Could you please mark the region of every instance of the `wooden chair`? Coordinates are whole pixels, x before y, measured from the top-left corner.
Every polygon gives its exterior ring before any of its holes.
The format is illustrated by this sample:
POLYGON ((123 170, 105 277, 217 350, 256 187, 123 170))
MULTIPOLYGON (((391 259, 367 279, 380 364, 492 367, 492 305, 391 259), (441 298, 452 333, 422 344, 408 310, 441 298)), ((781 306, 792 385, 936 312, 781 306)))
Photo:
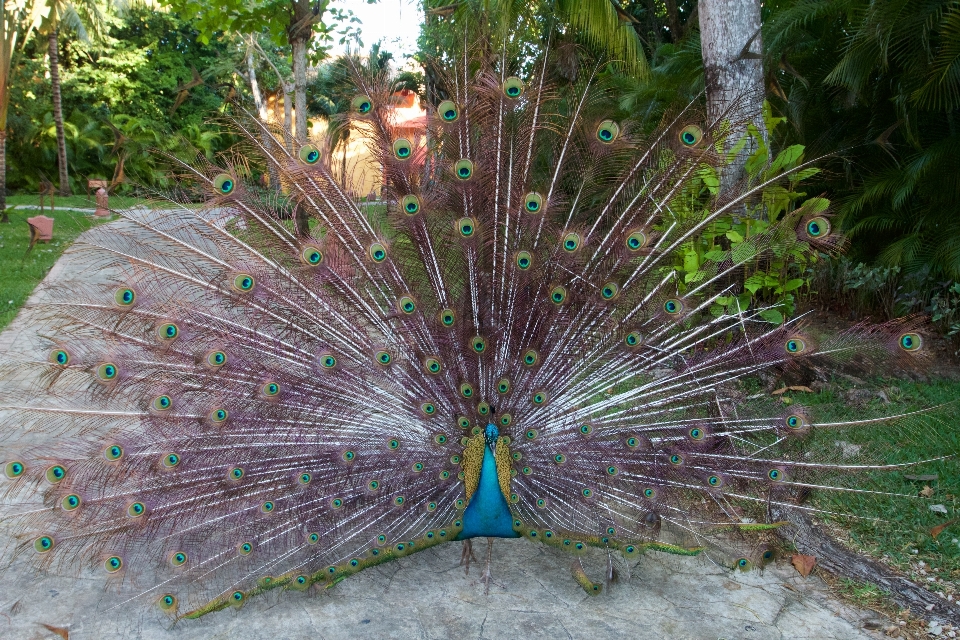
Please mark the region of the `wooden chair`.
POLYGON ((55 219, 43 215, 39 215, 26 220, 30 229, 30 243, 29 248, 31 249, 38 241, 47 242, 53 239, 53 226, 55 219))

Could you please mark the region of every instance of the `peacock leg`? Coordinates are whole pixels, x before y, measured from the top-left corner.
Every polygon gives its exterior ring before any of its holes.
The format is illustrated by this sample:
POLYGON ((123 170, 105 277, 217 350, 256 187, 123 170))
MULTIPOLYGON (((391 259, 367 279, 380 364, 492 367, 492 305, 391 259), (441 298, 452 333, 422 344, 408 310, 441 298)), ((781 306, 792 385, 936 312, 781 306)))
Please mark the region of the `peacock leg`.
POLYGON ((463 543, 460 566, 465 566, 465 574, 469 576, 469 568, 471 559, 476 562, 479 562, 473 551, 472 546, 472 539, 465 539, 463 543))
POLYGON ((492 551, 493 545, 493 538, 488 536, 487 540, 488 544, 486 561, 484 570, 481 576, 481 582, 483 582, 485 586, 485 595, 489 595, 489 587, 491 580, 492 551))

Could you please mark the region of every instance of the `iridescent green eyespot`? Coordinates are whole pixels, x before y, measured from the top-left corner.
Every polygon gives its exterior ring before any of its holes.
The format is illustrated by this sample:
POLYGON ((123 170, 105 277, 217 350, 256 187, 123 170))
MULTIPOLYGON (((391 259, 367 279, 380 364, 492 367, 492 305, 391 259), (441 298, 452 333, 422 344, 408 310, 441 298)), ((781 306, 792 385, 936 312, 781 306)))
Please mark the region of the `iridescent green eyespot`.
POLYGON ((177 605, 177 599, 174 595, 170 594, 164 594, 158 601, 158 605, 162 610, 166 611, 170 611, 176 609, 177 605))
POLYGON ((400 138, 393 142, 393 152, 396 158, 400 160, 406 160, 411 157, 413 151, 413 147, 410 141, 405 138, 400 138))
POLYGON ((562 464, 566 462, 566 456, 563 454, 556 454, 553 459, 556 464, 562 464))
POLYGON ((642 342, 642 338, 639 333, 634 331, 627 334, 627 335, 624 339, 625 344, 629 347, 635 347, 640 346, 642 342))
POLYGON ((239 555, 245 556, 250 554, 253 550, 253 545, 249 542, 245 542, 238 545, 238 551, 239 555))
POLYGON ((677 454, 672 454, 669 458, 670 463, 675 466, 683 464, 683 457, 677 454))
POLYGON ((166 411, 173 407, 172 399, 167 395, 160 395, 155 398, 151 403, 151 408, 157 411, 166 411))
POLYGON ((430 416, 434 415, 436 411, 436 406, 432 403, 425 403, 421 405, 421 410, 425 415, 430 416))
POLYGON ((317 544, 319 540, 319 534, 314 532, 315 533, 312 533, 308 534, 307 539, 308 544, 317 544))
POLYGON ((521 473, 525 475, 531 475, 532 473, 532 469, 528 466, 526 466, 521 469, 521 473))
POLYGON ((456 316, 455 312, 451 309, 442 309, 439 315, 441 323, 446 327, 450 327, 453 326, 456 320, 456 316))
POLYGON ((524 84, 517 76, 509 76, 503 83, 502 88, 503 92, 508 98, 515 99, 519 98, 522 94, 524 90, 524 84))
POLYGON ((812 238, 821 238, 830 234, 831 230, 831 224, 827 219, 821 216, 819 216, 811 219, 806 223, 805 228, 807 235, 812 238))
POLYGON ((81 497, 75 494, 71 494, 64 497, 61 501, 61 508, 65 511, 72 511, 77 509, 81 504, 81 497))
POLYGON ((104 382, 108 382, 114 380, 118 374, 117 366, 112 363, 104 363, 99 365, 96 371, 96 374, 99 379, 104 382))
POLYGON ((525 211, 531 214, 536 214, 541 212, 543 207, 543 196, 536 192, 531 192, 526 194, 524 201, 524 207, 525 211))
POLYGON ((397 439, 390 439, 387 443, 388 448, 391 450, 395 450, 399 448, 400 444, 399 440, 397 439))
POLYGON ((10 461, 4 467, 5 476, 9 479, 16 479, 22 476, 25 471, 25 465, 19 461, 10 461))
POLYGON ((62 481, 66 476, 66 469, 61 465, 53 465, 46 470, 45 477, 48 482, 52 484, 56 484, 62 481))
POLYGON ((605 300, 611 300, 617 297, 619 290, 619 284, 612 282, 608 282, 602 286, 601 291, 601 297, 605 300))
POLYGON ((634 437, 628 437, 625 441, 627 448, 635 448, 639 446, 639 442, 638 438, 634 437))
POLYGON ((432 374, 436 374, 440 372, 442 367, 440 362, 437 358, 429 357, 424 362, 424 367, 428 373, 432 374))
POLYGON ((785 342, 785 349, 788 354, 795 355, 802 353, 806 350, 806 344, 804 340, 800 338, 793 338, 785 342))
POLYGON ((207 354, 206 359, 207 366, 208 365, 215 368, 221 367, 227 363, 227 355, 222 351, 216 350, 218 351, 213 351, 207 354))
POLYGON ((438 112, 441 118, 446 122, 453 122, 457 120, 459 116, 459 112, 455 103, 449 100, 443 100, 438 107, 438 112))
POLYGON ((512 421, 512 417, 510 413, 505 413, 500 416, 498 423, 502 426, 505 427, 510 425, 512 421))
POLYGON ((416 196, 411 194, 403 197, 400 204, 403 211, 409 215, 415 215, 420 211, 421 205, 420 199, 416 196))
POLYGON ((770 480, 775 481, 779 481, 783 480, 783 475, 784 475, 782 471, 778 469, 770 469, 767 475, 770 480))
POLYGON ((161 462, 164 467, 169 468, 173 468, 179 465, 181 461, 181 459, 179 455, 175 453, 167 453, 161 458, 161 462))
POLYGON ((619 471, 617 467, 612 465, 611 465, 606 468, 606 473, 611 476, 617 475, 619 471))
POLYGON ((646 488, 643 492, 644 497, 648 499, 652 499, 656 496, 656 492, 654 489, 650 488, 646 488))
POLYGON ((228 474, 228 478, 235 481, 242 479, 245 475, 245 471, 240 467, 235 467, 230 470, 228 474))
POLYGON ((592 497, 593 493, 592 489, 588 488, 584 488, 581 493, 582 493, 583 497, 588 498, 592 497))
POLYGON ((387 255, 386 248, 380 243, 375 243, 370 246, 368 253, 372 260, 376 263, 381 263, 386 259, 387 255))
POLYGON ((528 429, 525 433, 525 437, 529 440, 533 440, 537 438, 538 432, 536 429, 528 429))
POLYGON ((54 539, 50 536, 44 535, 36 539, 34 543, 34 547, 37 553, 45 553, 53 549, 55 544, 54 539))
POLYGON ((609 144, 616 140, 620 133, 620 128, 618 124, 611 120, 603 120, 598 126, 596 133, 597 139, 602 143, 609 144))
POLYGON ((696 427, 689 429, 688 434, 691 439, 699 441, 703 439, 705 435, 703 429, 696 427))
POLYGON ((626 238, 625 243, 628 249, 629 250, 634 252, 639 250, 644 247, 647 241, 646 235, 640 231, 632 231, 626 238))
POLYGON ((698 125, 691 124, 684 127, 679 134, 679 139, 682 144, 687 147, 694 147, 700 143, 703 138, 703 131, 698 125))
POLYGON ((589 424, 582 424, 579 428, 579 432, 583 435, 588 435, 592 433, 593 429, 591 425, 589 424))
POLYGON ((523 356, 523 361, 526 366, 532 366, 536 364, 538 360, 538 355, 537 351, 531 349, 525 352, 523 356))
POLYGON ((399 308, 403 313, 408 315, 413 313, 416 309, 416 305, 412 297, 408 296, 403 296, 399 299, 398 304, 399 308))
POLYGON ((136 294, 134 290, 130 288, 120 288, 115 293, 114 300, 119 306, 128 307, 132 306, 136 300, 136 294))
POLYGON ((449 479, 450 475, 450 471, 444 470, 440 472, 439 477, 442 481, 443 480, 449 479))
POLYGON ((418 473, 422 471, 424 467, 423 463, 419 462, 415 462, 412 468, 414 470, 413 471, 418 473))
POLYGON ((474 336, 471 340, 471 346, 474 352, 478 353, 483 353, 486 348, 486 341, 483 337, 479 336, 474 336))
POLYGON ((490 413, 490 405, 485 402, 480 402, 477 406, 477 410, 479 414, 485 416, 490 413))
POLYGON ((677 299, 669 299, 664 302, 663 308, 666 313, 670 315, 674 315, 678 314, 683 310, 683 306, 681 302, 677 299))
POLYGON ((712 475, 708 477, 707 483, 712 487, 718 487, 723 484, 722 479, 718 476, 712 475))
POLYGON ((50 352, 49 359, 51 363, 61 366, 65 366, 69 364, 70 358, 69 353, 62 349, 56 349, 50 352))
POLYGON ((157 329, 157 336, 163 341, 171 341, 176 339, 179 335, 179 327, 174 323, 166 323, 161 325, 157 329))
POLYGON ((109 573, 115 573, 121 569, 123 565, 122 559, 117 556, 111 556, 105 560, 104 565, 105 570, 109 573))
POLYGON ((404 504, 405 500, 404 496, 400 495, 396 496, 395 496, 393 501, 396 506, 401 506, 404 504))
POLYGON ((921 349, 923 345, 922 337, 916 333, 903 333, 898 340, 898 344, 901 349, 908 352, 915 352, 921 349))
POLYGON ((367 483, 367 489, 370 491, 377 491, 380 487, 380 483, 376 480, 372 480, 367 483))
POLYGON ((354 112, 365 115, 371 112, 373 108, 373 102, 368 96, 362 95, 358 95, 351 100, 351 108, 354 112))
POLYGON ((211 421, 216 424, 221 424, 227 420, 229 414, 226 410, 222 408, 212 410, 209 416, 211 421))
POLYGON ((275 503, 271 501, 265 501, 261 506, 261 513, 268 514, 273 512, 275 508, 275 503))
POLYGON ((249 292, 254 288, 255 280, 250 274, 240 273, 233 280, 233 287, 237 290, 243 292, 249 292))
POLYGON ((391 354, 387 351, 381 350, 376 353, 375 358, 378 364, 385 366, 391 364, 392 360, 391 354))
POLYGON ((472 385, 466 383, 462 383, 459 388, 461 395, 465 398, 472 398, 474 391, 472 385))
POLYGON ((104 457, 109 461, 116 461, 121 459, 124 453, 122 447, 118 445, 110 445, 104 449, 104 457))
POLYGON ((472 218, 465 217, 459 219, 457 222, 457 227, 460 235, 466 238, 472 237, 476 231, 476 224, 472 218))
POLYGON ((466 429, 470 427, 470 421, 467 417, 463 416, 459 416, 457 421, 460 428, 466 429))
POLYGON ((564 237, 562 245, 564 251, 571 253, 575 252, 580 246, 582 240, 580 235, 575 232, 569 232, 564 237))
POLYGON ((437 434, 434 438, 434 442, 437 444, 442 445, 446 444, 447 440, 448 440, 446 435, 442 434, 437 434))
POLYGON ((531 253, 527 251, 519 251, 516 257, 516 264, 519 269, 523 271, 528 270, 532 266, 533 262, 533 258, 531 253))
POLYGON ((279 384, 272 381, 268 381, 262 385, 261 390, 261 394, 269 398, 275 397, 279 394, 280 388, 279 384))
POLYGON ((533 394, 532 400, 535 405, 541 405, 545 403, 547 399, 546 393, 542 391, 538 391, 533 394))
POLYGON ((298 475, 298 483, 302 485, 309 485, 312 479, 312 474, 305 472, 298 475))
POLYGON ((497 391, 501 394, 505 394, 509 392, 511 387, 509 379, 503 378, 497 383, 497 391))
POLYGON ((141 502, 135 502, 130 504, 127 510, 128 517, 136 518, 142 516, 146 511, 145 505, 141 502))
POLYGON ((317 266, 321 264, 323 259, 323 253, 319 248, 313 245, 305 245, 301 251, 300 256, 301 261, 308 266, 317 266))
POLYGON ((331 369, 335 367, 337 363, 336 357, 332 355, 327 354, 320 357, 320 363, 322 368, 327 369, 331 369))
POLYGON ((454 175, 461 180, 468 180, 473 176, 474 170, 474 163, 470 160, 465 158, 459 160, 454 166, 454 175))
POLYGON ((805 417, 799 414, 791 414, 785 419, 785 423, 788 428, 794 430, 801 429, 809 425, 809 424, 805 417))
POLYGON ((213 181, 213 185, 217 192, 223 195, 229 195, 235 190, 235 183, 233 179, 229 174, 223 173, 217 175, 213 181))
POLYGON ((342 459, 347 462, 351 462, 355 459, 356 455, 355 451, 350 450, 346 450, 342 455, 342 459))
POLYGON ((564 303, 567 298, 567 290, 562 286, 556 286, 551 290, 550 297, 551 302, 556 305, 560 305, 564 303))
POLYGON ((188 557, 186 553, 181 551, 173 553, 170 557, 170 562, 172 566, 177 567, 183 566, 187 561, 188 557))
POLYGON ((306 144, 300 148, 298 155, 299 159, 306 164, 311 165, 316 164, 320 159, 320 153, 318 148, 314 145, 310 144, 306 144))

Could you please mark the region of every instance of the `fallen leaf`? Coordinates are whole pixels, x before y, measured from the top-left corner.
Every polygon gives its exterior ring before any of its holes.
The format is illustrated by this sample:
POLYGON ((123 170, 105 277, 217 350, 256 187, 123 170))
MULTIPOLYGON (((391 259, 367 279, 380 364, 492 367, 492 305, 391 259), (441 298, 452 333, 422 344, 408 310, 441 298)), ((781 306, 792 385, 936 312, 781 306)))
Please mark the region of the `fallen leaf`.
POLYGON ((936 504, 934 505, 930 505, 929 508, 930 510, 935 512, 944 514, 948 514, 948 510, 944 505, 940 504, 936 504))
POLYGON ((815 393, 812 389, 806 386, 800 385, 796 386, 790 386, 789 389, 796 391, 808 393, 815 393))
POLYGON ((934 494, 934 490, 928 485, 926 485, 919 491, 919 495, 923 497, 930 497, 934 494))
POLYGON ((777 389, 771 392, 771 395, 780 395, 786 392, 786 391, 790 388, 785 386, 779 389, 777 389))
POLYGON ((796 391, 810 393, 815 393, 812 389, 806 386, 800 385, 794 385, 790 386, 785 386, 779 389, 777 389, 771 392, 771 395, 780 395, 784 394, 788 390, 792 391, 796 391))
POLYGON ((816 565, 816 558, 813 556, 798 554, 791 555, 791 563, 803 577, 807 577, 816 565))
POLYGON ((909 480, 922 481, 934 481, 938 480, 938 474, 924 474, 918 475, 904 474, 904 478, 909 480))
POLYGON ((937 526, 933 527, 930 531, 931 536, 935 539, 948 527, 958 522, 958 519, 954 519, 947 522, 937 526))
POLYGON ((69 632, 68 628, 62 628, 49 625, 42 623, 40 624, 50 631, 54 633, 64 640, 69 640, 69 632))

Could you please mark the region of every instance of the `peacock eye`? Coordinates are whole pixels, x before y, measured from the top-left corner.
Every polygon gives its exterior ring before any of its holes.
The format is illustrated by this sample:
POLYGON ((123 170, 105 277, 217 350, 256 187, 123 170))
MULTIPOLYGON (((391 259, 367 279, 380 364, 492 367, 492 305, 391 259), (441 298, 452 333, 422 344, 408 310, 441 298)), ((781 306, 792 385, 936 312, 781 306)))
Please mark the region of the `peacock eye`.
POLYGON ((806 350, 807 346, 804 340, 800 338, 793 338, 785 342, 785 349, 788 354, 795 355, 802 353, 806 350))
POLYGON ((371 258, 375 263, 380 263, 384 261, 387 255, 386 248, 380 243, 375 243, 370 246, 368 252, 371 258))
POLYGON ((229 195, 235 190, 235 183, 233 179, 229 174, 221 173, 214 178, 213 185, 217 192, 223 195, 229 195))
POLYGON ((381 365, 386 366, 392 363, 392 357, 390 353, 382 350, 377 352, 375 358, 377 362, 381 365))
POLYGON ((498 382, 497 389, 498 393, 505 394, 509 392, 511 387, 509 379, 503 378, 498 382))
POLYGON ((300 148, 298 155, 300 160, 306 164, 311 165, 316 164, 320 158, 320 153, 317 147, 311 144, 307 144, 300 148))
POLYGON ((597 139, 602 143, 609 144, 616 140, 620 133, 620 128, 618 124, 611 120, 604 120, 599 125, 596 132, 597 139))
POLYGON ((922 337, 916 333, 906 333, 899 336, 898 343, 899 347, 905 351, 912 352, 920 350, 923 345, 922 337))
POLYGON ((526 195, 524 201, 524 208, 528 213, 533 214, 540 213, 543 207, 543 199, 542 195, 536 192, 531 192, 526 195))
POLYGON ((477 406, 477 410, 480 415, 485 416, 489 414, 491 409, 489 404, 485 402, 480 402, 477 406))
POLYGON ((8 463, 4 467, 4 473, 7 478, 13 480, 22 476, 25 470, 25 465, 19 461, 13 461, 8 463))
POLYGON ((81 498, 75 494, 71 494, 64 497, 61 501, 61 508, 66 511, 71 511, 75 510, 80 507, 81 502, 81 498))
POLYGON ((532 349, 525 352, 523 356, 523 361, 525 365, 529 367, 535 365, 538 360, 538 352, 532 349))
POLYGON ((227 355, 222 351, 217 350, 208 353, 206 357, 206 362, 210 367, 219 368, 226 364, 227 360, 227 355))
POLYGON ((699 126, 691 124, 684 127, 679 134, 679 139, 682 144, 687 147, 694 147, 700 144, 703 138, 703 131, 699 126))
POLYGON ((325 355, 320 358, 320 363, 322 368, 327 369, 331 369, 335 367, 337 363, 337 361, 335 357, 331 355, 325 355))
POLYGON ((240 292, 249 292, 255 287, 255 280, 251 275, 244 273, 236 275, 233 281, 233 287, 240 292))
POLYGON ((400 160, 406 160, 411 157, 413 149, 411 142, 405 138, 400 138, 393 142, 393 151, 396 158, 400 160))
POLYGON ((625 243, 628 249, 633 252, 638 251, 645 246, 647 239, 646 235, 640 231, 632 231, 626 238, 625 243))
POLYGON ((180 334, 179 326, 174 323, 166 323, 158 327, 157 332, 159 339, 165 342, 169 342, 175 340, 180 334))
POLYGON ((561 305, 566 301, 567 297, 567 290, 562 286, 557 286, 552 289, 550 296, 550 300, 556 305, 561 305))
POLYGON ((821 216, 813 218, 806 223, 805 228, 807 235, 812 238, 821 238, 830 234, 831 230, 830 222, 825 218, 821 216))
POLYGON ((629 347, 636 347, 642 345, 642 337, 639 333, 634 331, 627 334, 627 335, 624 339, 624 343, 629 347))
POLYGON ((157 411, 166 411, 172 408, 172 399, 167 395, 160 395, 155 398, 151 403, 152 408, 157 411))
POLYGON ((512 421, 512 417, 510 413, 506 413, 500 416, 499 422, 501 426, 506 427, 510 425, 512 421))
POLYGON ((459 111, 455 103, 449 100, 444 100, 438 107, 438 112, 441 118, 446 122, 453 122, 457 120, 459 116, 459 111))
POLYGON ((420 211, 421 205, 420 199, 416 196, 411 194, 403 197, 401 201, 401 207, 404 212, 409 215, 415 215, 420 211))
POLYGON ((369 114, 373 108, 373 102, 367 95, 360 95, 353 98, 351 102, 351 109, 355 112, 364 115, 369 114))
POLYGON ((114 300, 119 306, 128 307, 132 306, 136 299, 136 294, 134 290, 129 288, 120 288, 115 293, 114 300))
POLYGON ((465 383, 460 385, 460 391, 461 395, 465 398, 472 398, 474 391, 472 385, 465 383))
POLYGON ((528 270, 532 265, 533 260, 531 252, 526 251, 520 251, 517 255, 516 259, 516 263, 518 268, 524 271, 528 270))
POLYGON ((311 245, 306 245, 301 251, 300 258, 303 263, 308 266, 316 266, 320 265, 323 259, 323 253, 318 247, 311 245))
POLYGON ((211 421, 217 424, 220 424, 226 421, 228 417, 228 413, 225 409, 219 408, 211 411, 210 416, 211 421))
POLYGON ((453 326, 456 320, 456 315, 454 311, 450 309, 442 309, 440 312, 440 321, 445 327, 449 327, 453 326))
POLYGON ((601 287, 601 297, 605 300, 611 300, 617 297, 619 293, 619 284, 612 282, 608 282, 601 287))
POLYGON ((461 180, 468 180, 473 176, 474 170, 474 163, 468 159, 460 159, 454 166, 454 173, 457 178, 461 180))
POLYGON ((522 94, 524 90, 524 84, 517 76, 511 76, 506 79, 503 84, 502 87, 503 92, 508 98, 515 99, 519 98, 522 94))
POLYGON ((471 346, 474 351, 479 354, 484 352, 486 349, 486 341, 484 337, 478 336, 474 336, 471 340, 471 346))
POLYGON ((437 359, 432 357, 428 358, 424 361, 424 366, 428 373, 432 374, 436 374, 440 372, 442 367, 440 361, 437 359))
POLYGON ((670 315, 675 315, 680 313, 683 309, 683 304, 679 300, 675 299, 669 299, 664 303, 663 308, 666 313, 670 315))
POLYGON ((582 239, 578 233, 574 232, 570 232, 565 235, 562 245, 564 251, 571 253, 575 252, 580 247, 582 239))
POLYGON ((459 219, 457 223, 458 229, 461 236, 468 238, 473 236, 476 230, 476 225, 473 219, 468 217, 464 217, 459 219))
POLYGON ((70 360, 70 356, 68 352, 62 349, 56 349, 51 352, 49 356, 49 360, 53 363, 60 366, 66 366, 70 360))

